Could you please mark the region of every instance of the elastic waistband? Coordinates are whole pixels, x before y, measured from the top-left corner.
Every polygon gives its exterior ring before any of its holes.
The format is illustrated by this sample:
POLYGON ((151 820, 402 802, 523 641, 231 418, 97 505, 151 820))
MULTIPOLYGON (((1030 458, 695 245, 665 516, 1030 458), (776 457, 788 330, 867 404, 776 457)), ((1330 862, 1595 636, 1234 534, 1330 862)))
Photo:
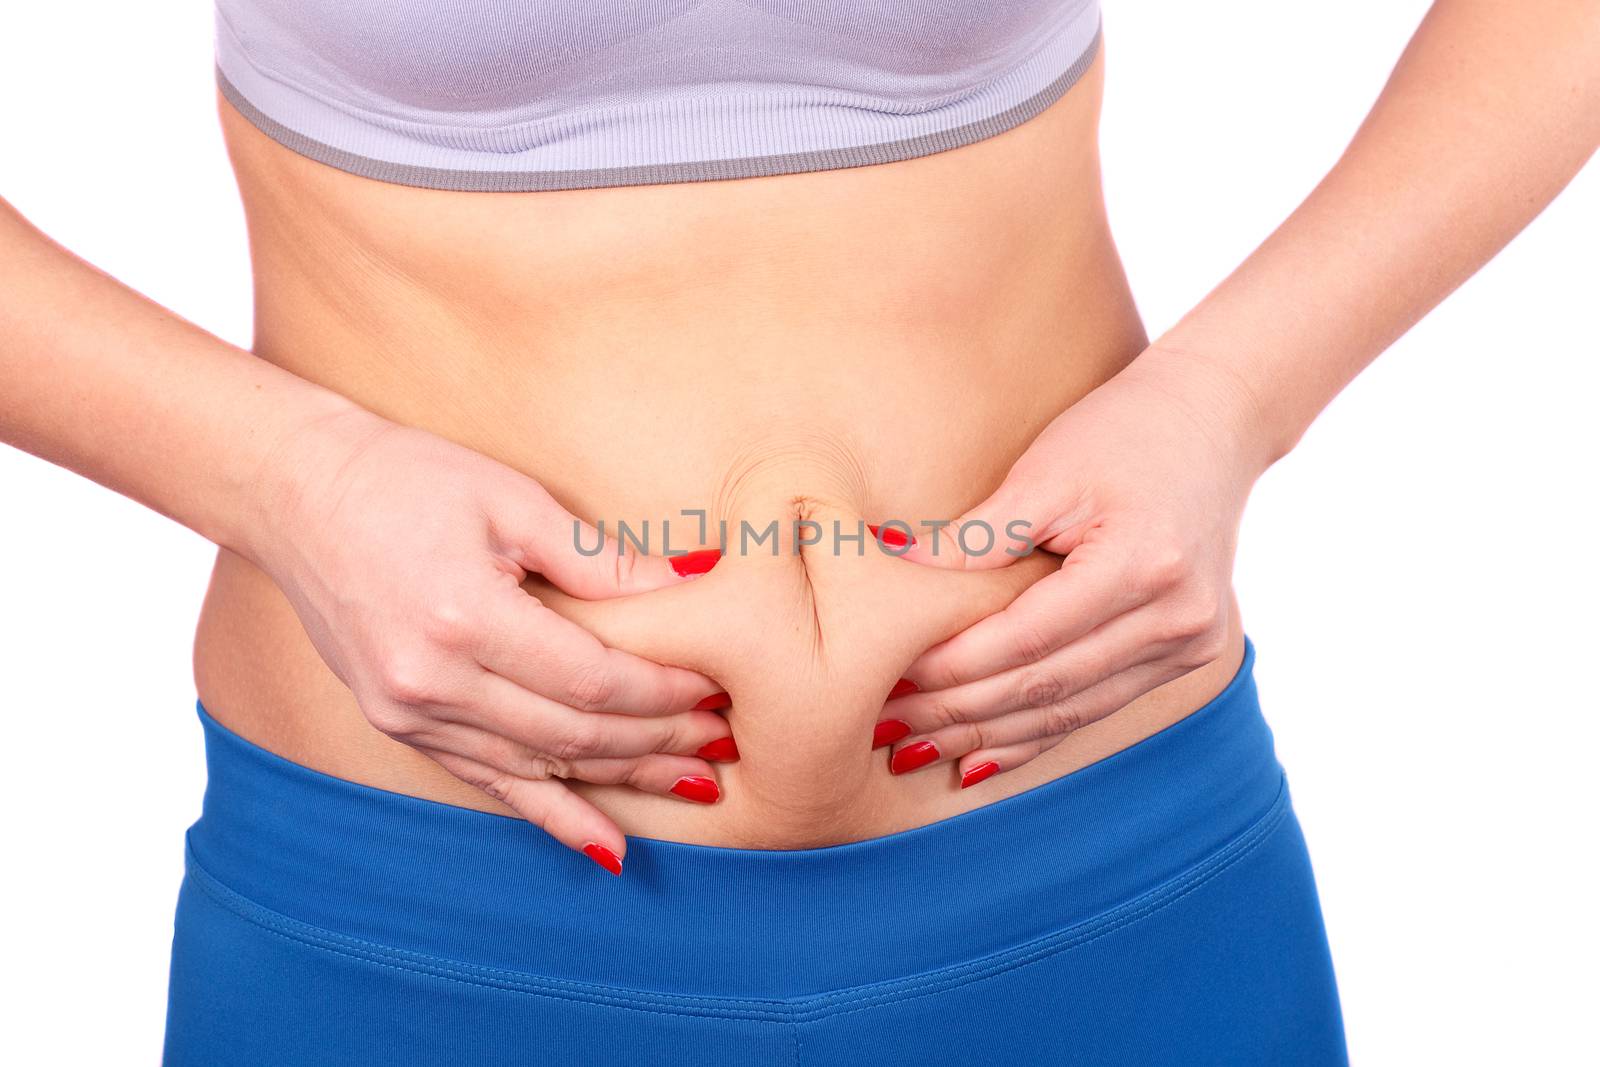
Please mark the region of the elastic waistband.
POLYGON ((374 789, 312 771, 243 740, 197 706, 204 729, 209 778, 202 816, 188 833, 191 875, 247 909, 382 951, 548 980, 698 997, 793 998, 892 980, 1001 952, 1099 917, 1207 862, 1286 805, 1283 778, 1252 679, 1254 646, 1247 641, 1241 669, 1222 693, 1182 721, 1092 766, 993 804, 919 828, 849 844, 802 850, 749 850, 631 837, 624 877, 605 877, 587 860, 520 820, 374 789))

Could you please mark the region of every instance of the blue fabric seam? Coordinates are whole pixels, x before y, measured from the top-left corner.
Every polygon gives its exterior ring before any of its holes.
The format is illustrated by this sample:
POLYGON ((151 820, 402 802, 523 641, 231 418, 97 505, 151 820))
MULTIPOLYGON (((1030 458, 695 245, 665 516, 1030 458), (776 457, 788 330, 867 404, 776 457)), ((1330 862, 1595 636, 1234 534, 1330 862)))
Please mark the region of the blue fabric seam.
MULTIPOLYGON (((782 1023, 790 1020, 790 1012, 753 1009, 709 1008, 699 1011, 675 1010, 637 1002, 670 997, 649 991, 628 991, 627 995, 564 989, 545 989, 541 985, 560 985, 560 980, 538 978, 497 969, 444 960, 323 930, 281 915, 245 899, 219 883, 195 864, 189 868, 197 886, 224 908, 280 939, 384 968, 455 982, 556 1000, 574 1000, 648 1012, 689 1017, 743 1018, 782 1023)), ((686 1002, 685 1008, 696 1006, 686 1002)))
MULTIPOLYGON (((1077 937, 1062 937, 1069 931, 1061 931, 1046 938, 1062 938, 1062 943, 1042 946, 997 965, 994 956, 965 964, 975 971, 987 963, 987 973, 971 973, 949 976, 941 981, 928 981, 923 988, 899 991, 873 999, 864 998, 855 1006, 832 1010, 825 1007, 811 1009, 803 1018, 797 1013, 797 1021, 812 1021, 830 1017, 835 1018, 887 1004, 933 995, 953 987, 980 982, 1084 946, 1157 914, 1204 887, 1207 883, 1253 853, 1285 822, 1289 809, 1283 793, 1280 799, 1268 813, 1241 836, 1159 888, 1168 891, 1171 895, 1146 894, 1098 917, 1092 929, 1079 930, 1077 937), (1115 913, 1130 909, 1131 913, 1114 919, 1115 913)), ((1020 952, 1023 946, 1007 951, 1020 952)))
POLYGON ((1182 899, 1259 847, 1284 820, 1289 812, 1286 787, 1282 785, 1275 801, 1250 827, 1182 872, 1125 903, 1070 927, 976 959, 921 973, 825 993, 786 998, 711 998, 631 989, 623 991, 570 980, 548 978, 442 958, 337 933, 280 914, 237 893, 204 870, 190 849, 186 859, 195 884, 218 904, 280 938, 383 967, 535 996, 590 1002, 643 1011, 691 1017, 707 1016, 796 1023, 864 1010, 880 1004, 932 994, 944 988, 991 977, 1089 943, 1139 921, 1182 899))

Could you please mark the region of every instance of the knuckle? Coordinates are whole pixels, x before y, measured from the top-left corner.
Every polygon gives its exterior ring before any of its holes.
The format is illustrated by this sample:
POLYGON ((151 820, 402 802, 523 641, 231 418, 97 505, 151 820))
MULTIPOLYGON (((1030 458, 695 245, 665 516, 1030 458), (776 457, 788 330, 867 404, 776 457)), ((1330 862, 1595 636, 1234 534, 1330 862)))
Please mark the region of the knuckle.
POLYGON ((1064 735, 1080 729, 1085 723, 1082 713, 1073 701, 1063 700, 1043 709, 1042 721, 1046 736, 1064 735))
POLYGON ((479 788, 490 797, 502 803, 510 803, 515 790, 515 781, 509 774, 492 774, 479 784, 479 788))
POLYGON ((1031 622, 1021 622, 1012 630, 1012 647, 1018 663, 1035 663, 1043 659, 1053 651, 1053 643, 1047 633, 1031 622))
POLYGON ((612 577, 615 584, 618 588, 627 588, 632 581, 642 565, 642 558, 638 552, 630 546, 627 550, 619 553, 608 553, 612 561, 612 577))
POLYGON ((435 672, 424 656, 409 653, 394 653, 384 657, 377 665, 377 684, 384 695, 393 703, 412 706, 426 704, 432 701, 438 690, 435 672))
POLYGON ((1056 675, 1037 672, 1025 674, 1019 681, 1016 702, 1018 706, 1029 708, 1040 708, 1058 703, 1066 697, 1069 690, 1063 679, 1056 675))
POLYGON ((532 751, 522 744, 503 738, 495 738, 491 743, 482 758, 491 766, 507 775, 526 780, 541 780, 555 776, 556 769, 551 761, 541 754, 532 751))
MULTIPOLYGON (((649 764, 643 759, 626 760, 618 766, 615 776, 611 784, 620 784, 644 790, 651 790, 653 781, 649 764)), ((660 786, 653 786, 658 791, 660 786)))
POLYGON ((927 728, 920 732, 928 732, 956 724, 964 720, 966 714, 959 704, 946 699, 932 701, 924 708, 922 717, 927 721, 927 728))
POLYGON ((1224 628, 1219 624, 1214 624, 1195 636, 1185 645, 1179 664, 1190 669, 1197 669, 1211 663, 1224 654, 1228 643, 1224 628))
POLYGON ((390 729, 382 731, 391 738, 402 742, 413 747, 426 748, 437 748, 447 743, 445 731, 437 721, 417 716, 410 716, 390 729))
POLYGON ((414 724, 411 716, 401 707, 387 700, 362 709, 369 724, 385 735, 399 739, 414 732, 414 724))
POLYGON ((1219 612, 1213 604, 1204 602, 1199 598, 1193 598, 1188 602, 1174 608, 1167 617, 1166 635, 1169 640, 1178 641, 1188 645, 1219 629, 1219 612))
POLYGON ((523 761, 523 777, 530 780, 546 780, 571 776, 572 768, 570 761, 537 754, 528 754, 523 761))
POLYGON ((966 679, 953 657, 942 656, 931 658, 925 662, 923 670, 925 683, 922 687, 925 691, 947 690, 963 684, 966 679))
POLYGON ((600 664, 591 664, 580 668, 574 673, 568 684, 568 701, 571 706, 586 711, 598 711, 610 706, 617 692, 616 678, 600 664))
POLYGON ((947 751, 976 751, 985 747, 988 743, 986 725, 980 722, 970 722, 957 725, 953 732, 954 736, 948 739, 951 743, 940 746, 947 751))
POLYGON ((1187 553, 1175 542, 1167 541, 1149 550, 1143 565, 1148 584, 1158 590, 1170 590, 1183 582, 1188 573, 1189 567, 1187 553))
POLYGON ((423 632, 434 643, 449 649, 459 649, 469 646, 476 634, 475 616, 462 605, 454 601, 442 601, 429 608, 422 621, 423 632))
POLYGON ((601 729, 596 725, 581 721, 568 728, 552 741, 548 751, 541 756, 556 772, 555 776, 564 776, 573 761, 592 755, 599 748, 601 740, 601 729))
MULTIPOLYGON (((651 729, 648 743, 651 753, 692 753, 705 743, 694 719, 674 719, 646 720, 639 725, 648 725, 651 729)), ((726 721, 719 716, 713 737, 723 736, 727 730, 726 721)))

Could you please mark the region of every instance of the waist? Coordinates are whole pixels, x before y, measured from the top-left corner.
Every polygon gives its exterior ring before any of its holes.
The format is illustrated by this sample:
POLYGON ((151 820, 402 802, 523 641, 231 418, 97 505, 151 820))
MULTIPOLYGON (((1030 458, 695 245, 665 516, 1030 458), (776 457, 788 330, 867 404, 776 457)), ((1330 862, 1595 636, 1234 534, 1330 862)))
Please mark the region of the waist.
MULTIPOLYGON (((553 341, 512 315, 444 326, 437 298, 394 306, 364 334, 351 329, 351 309, 331 318, 281 294, 263 302, 262 352, 387 416, 461 442, 536 478, 573 512, 618 534, 623 523, 654 552, 689 549, 754 532, 756 543, 736 546, 711 574, 676 590, 588 604, 531 581, 529 589, 615 647, 713 676, 734 698, 727 715, 742 759, 716 768, 724 799, 709 808, 622 788, 574 784, 629 833, 710 844, 789 849, 874 836, 948 816, 1056 777, 1166 726, 1216 693, 1233 672, 1242 646, 1017 770, 965 791, 939 768, 892 779, 870 746, 872 726, 897 675, 925 649, 995 611, 1061 562, 1042 553, 993 572, 951 572, 916 566, 856 540, 864 523, 946 521, 982 500, 1047 422, 1137 354, 1143 338, 1114 262, 1054 279, 1077 294, 1022 314, 969 311, 955 336, 904 331, 901 315, 799 301, 755 326, 712 314, 705 303, 647 302, 610 324, 591 315, 553 341), (760 537, 794 537, 794 523, 810 521, 819 544, 802 553, 760 537), (1123 296, 1095 309, 1083 296, 1101 286, 1123 296), (652 334, 639 325, 653 313, 663 320, 652 334)), ((281 593, 240 559, 222 553, 195 646, 200 695, 221 720, 271 749, 330 774, 465 806, 499 810, 496 803, 369 727, 349 693, 320 661, 281 593)), ((930 322, 959 321, 935 307, 930 322)))
MULTIPOLYGON (((584 983, 652 990, 666 997, 792 997, 873 983, 1082 934, 1171 898, 1206 865, 1223 865, 1285 810, 1282 773, 1258 707, 1248 647, 1241 667, 1218 696, 1180 722, 1094 765, 988 806, 909 831, 833 847, 777 851, 722 848, 645 838, 631 840, 626 877, 610 880, 524 822, 355 785, 290 763, 232 734, 202 709, 209 775, 203 815, 190 832, 191 868, 207 892, 243 915, 335 951, 389 953, 409 967, 448 961, 452 977, 548 986, 565 996, 604 996, 584 983), (592 916, 612 945, 602 953, 574 916, 592 916), (849 953, 816 952, 818 929, 849 953)), ((754 1005, 684 1001, 684 1010, 754 1010, 754 1005)))
MULTIPOLYGON (((954 763, 899 777, 888 774, 887 751, 872 749, 873 728, 895 679, 923 650, 999 609, 1060 562, 1040 552, 998 570, 959 572, 919 566, 880 551, 873 540, 852 541, 861 513, 833 500, 759 496, 734 521, 789 505, 811 531, 781 523, 771 548, 732 550, 711 573, 691 583, 632 597, 595 601, 572 599, 534 575, 525 584, 548 607, 574 620, 611 647, 702 672, 717 681, 733 698, 725 714, 741 755, 738 762, 714 765, 723 797, 711 807, 618 786, 569 782, 629 834, 710 845, 784 849, 847 842, 904 830, 994 802, 1087 765, 1179 720, 1225 687, 1241 658, 1242 635, 1220 659, 1147 695, 1105 720, 1083 727, 1029 763, 971 789, 958 788, 954 763), (816 535, 820 543, 796 549, 796 533, 816 535)), ((330 775, 461 806, 499 812, 509 810, 368 725, 351 695, 319 658, 283 594, 244 561, 223 552, 206 601, 196 645, 197 680, 202 700, 222 722, 276 753, 330 775)))
MULTIPOLYGON (((1098 72, 1030 123, 965 148, 893 164, 740 182, 525 194, 446 193, 365 182, 287 152, 223 109, 251 228, 257 283, 257 352, 392 419, 438 433, 532 475, 580 517, 654 531, 654 548, 695 548, 722 519, 763 530, 805 517, 857 531, 861 523, 950 519, 983 498, 1047 422, 1137 355, 1145 339, 1104 220, 1093 142, 1098 72)), ((997 609, 1055 564, 1042 555, 984 575, 932 571, 844 542, 800 554, 741 553, 679 591, 590 605, 539 594, 617 647, 713 675, 735 698, 729 716, 743 758, 719 769, 725 799, 709 809, 614 787, 581 786, 630 833, 715 844, 797 847, 872 836, 945 817, 1061 775, 1164 727, 1217 693, 1240 660, 1242 634, 1227 656, 983 787, 962 791, 931 771, 891 781, 870 755, 870 727, 896 674, 925 648, 997 609)), ((498 805, 367 726, 349 693, 322 664, 282 595, 242 560, 222 553, 196 641, 199 694, 220 720, 271 749, 327 773, 466 806, 498 810, 498 805)))

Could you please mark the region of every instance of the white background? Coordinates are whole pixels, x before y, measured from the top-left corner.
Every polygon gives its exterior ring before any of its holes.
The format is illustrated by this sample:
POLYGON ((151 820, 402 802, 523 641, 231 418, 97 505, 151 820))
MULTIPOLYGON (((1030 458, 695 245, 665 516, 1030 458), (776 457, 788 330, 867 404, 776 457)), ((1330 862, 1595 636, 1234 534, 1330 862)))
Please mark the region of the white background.
MULTIPOLYGON (((1317 870, 1356 1063, 1594 1063, 1596 785, 1597 518, 1600 181, 1599 165, 1591 166, 1526 233, 1340 396, 1294 453, 1260 482, 1246 519, 1237 577, 1248 629, 1259 646, 1258 676, 1317 870)), ((13 982, 0 1057, 17 1063, 155 1062, 159 1056, 168 947, 184 829, 196 815, 204 780, 188 650, 212 550, 196 535, 86 481, 0 446, 0 709, 4 709, 5 957, 13 982)), ((1152 336, 1171 323, 1269 232, 1337 157, 1427 5, 1416 0, 1309 5, 1243 0, 1213 6, 1107 0, 1108 90, 1103 139, 1112 222, 1152 336)), ((50 235, 141 291, 235 343, 249 344, 249 281, 243 225, 213 113, 208 6, 184 3, 11 4, 0 17, 0 192, 50 235)))

